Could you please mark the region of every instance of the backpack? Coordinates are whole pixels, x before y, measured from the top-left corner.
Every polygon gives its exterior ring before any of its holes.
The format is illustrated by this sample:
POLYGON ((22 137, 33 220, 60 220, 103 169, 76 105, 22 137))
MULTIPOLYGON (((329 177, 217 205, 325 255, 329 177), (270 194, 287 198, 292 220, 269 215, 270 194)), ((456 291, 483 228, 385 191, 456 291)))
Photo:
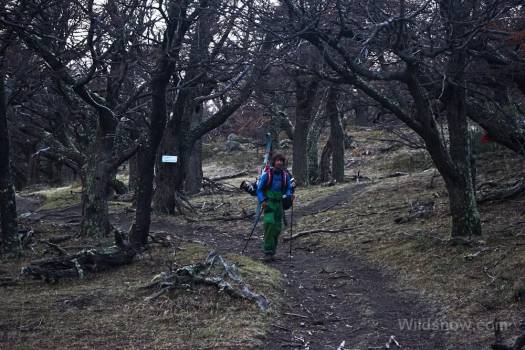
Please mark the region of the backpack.
MULTIPOLYGON (((287 186, 288 178, 292 176, 290 174, 287 169, 283 169, 283 176, 281 176, 281 193, 285 190, 287 186)), ((267 179, 265 187, 265 191, 269 189, 273 181, 273 168, 268 168, 264 170, 267 175, 267 179)), ((283 207, 284 210, 288 210, 292 205, 292 198, 290 197, 284 197, 282 201, 283 207)), ((291 186, 292 188, 291 192, 294 193, 295 187, 292 182, 291 186)), ((291 182, 293 179, 292 177, 291 182)))
MULTIPOLYGON (((265 190, 266 191, 270 188, 273 181, 274 172, 274 168, 268 168, 264 170, 267 175, 267 179, 265 187, 264 191, 265 190)), ((283 176, 281 176, 281 192, 283 192, 286 188, 289 174, 288 174, 287 170, 282 169, 282 173, 283 171, 283 176)))
MULTIPOLYGON (((257 196, 257 181, 253 182, 249 181, 242 181, 240 188, 246 192, 253 196, 257 196)), ((284 177, 283 175, 281 190, 284 190, 286 187, 287 179, 290 178, 291 184, 291 193, 293 194, 295 190, 295 185, 294 180, 292 174, 288 170, 284 169, 284 177)), ((271 168, 268 167, 263 171, 268 174, 268 178, 265 186, 265 190, 270 187, 271 183, 273 180, 273 172, 271 168)), ((283 209, 288 210, 292 205, 292 201, 291 197, 284 197, 283 200, 283 209)))

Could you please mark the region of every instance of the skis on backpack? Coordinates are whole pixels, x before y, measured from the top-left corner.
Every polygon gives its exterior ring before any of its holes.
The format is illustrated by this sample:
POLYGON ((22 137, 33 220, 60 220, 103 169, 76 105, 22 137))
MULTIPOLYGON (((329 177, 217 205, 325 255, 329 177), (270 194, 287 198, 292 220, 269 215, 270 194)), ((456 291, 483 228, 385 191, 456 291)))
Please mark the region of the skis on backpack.
MULTIPOLYGON (((265 150, 262 169, 260 173, 258 178, 257 183, 262 175, 269 169, 270 164, 270 156, 272 145, 272 138, 270 133, 266 133, 265 150)), ((247 247, 248 243, 252 236, 254 232, 259 221, 260 217, 262 213, 262 203, 258 203, 256 208, 255 219, 252 229, 242 250, 240 255, 243 255, 247 247)), ((242 189, 242 184, 241 187, 242 189)), ((257 184, 255 187, 256 188, 257 184)))

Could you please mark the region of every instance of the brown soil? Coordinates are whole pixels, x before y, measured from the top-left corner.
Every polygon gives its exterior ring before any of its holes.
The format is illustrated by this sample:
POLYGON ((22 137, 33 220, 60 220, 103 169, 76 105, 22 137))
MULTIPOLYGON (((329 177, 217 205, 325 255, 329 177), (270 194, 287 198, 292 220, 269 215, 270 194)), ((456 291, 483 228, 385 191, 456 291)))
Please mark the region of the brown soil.
MULTIPOLYGON (((434 177, 426 157, 416 152, 383 153, 366 141, 369 131, 357 135, 367 147, 354 149, 346 160, 358 165, 348 171, 355 175, 358 171, 374 180, 366 185, 353 184, 311 188, 299 191, 294 216, 294 231, 351 226, 351 231, 339 234, 316 234, 293 241, 293 258, 289 260, 287 243, 281 243, 276 261, 264 266, 260 264, 261 226, 257 230, 246 254, 254 260, 238 256, 254 219, 227 221, 229 215, 238 216, 253 210, 254 199, 239 193, 198 196, 192 200, 199 210, 192 220, 177 217, 157 216, 153 218, 152 231, 164 231, 177 236, 175 249, 152 247, 150 252, 130 266, 92 276, 84 280, 70 280, 51 286, 31 281, 12 287, 0 287, 0 294, 5 306, 0 308, 0 348, 68 348, 249 349, 336 349, 344 340, 346 349, 383 349, 392 335, 404 349, 486 349, 494 337, 491 329, 474 329, 458 332, 402 329, 402 321, 449 320, 491 321, 496 317, 517 325, 523 314, 523 302, 515 297, 524 294, 525 245, 523 200, 505 201, 481 205, 484 235, 470 247, 448 245, 450 214, 442 179, 434 177), (211 288, 188 289, 162 297, 157 303, 144 304, 142 287, 155 274, 165 270, 174 263, 178 266, 200 260, 209 249, 217 249, 238 263, 252 285, 268 294, 273 310, 264 316, 255 306, 219 295, 211 288), (393 223, 396 218, 407 214, 409 203, 417 199, 431 199, 436 202, 432 216, 400 224, 393 223), (411 174, 397 178, 383 178, 393 171, 403 171, 411 174)), ((56 209, 51 205, 25 219, 38 230, 37 238, 77 232, 80 207, 69 197, 64 201, 58 196, 56 209)), ((479 160, 478 182, 505 183, 523 174, 523 162, 505 152, 484 154, 479 160)), ((23 260, 3 262, 0 274, 15 276, 29 260, 53 254, 37 245, 23 260)), ((127 231, 133 214, 124 203, 112 203, 112 224, 127 231)), ((100 246, 110 244, 110 238, 102 242, 75 237, 63 245, 72 248, 89 245, 100 246)), ((33 212, 39 203, 36 199, 22 199, 19 206, 33 212)), ((515 327, 504 332, 509 341, 521 331, 515 327)))
MULTIPOLYGON (((285 301, 280 323, 271 330, 264 349, 290 348, 335 349, 345 340, 345 348, 360 349, 383 348, 393 334, 403 349, 438 349, 443 348, 442 334, 425 331, 400 331, 400 322, 404 320, 430 318, 437 312, 410 289, 400 290, 388 275, 373 267, 369 266, 358 257, 347 254, 336 254, 324 248, 317 242, 305 244, 300 243, 294 247, 291 261, 286 254, 287 246, 283 245, 277 261, 273 264, 286 276, 285 301)), ((350 199, 357 192, 364 186, 350 185, 325 198, 321 198, 297 210, 294 215, 298 221, 303 217, 331 208, 350 199)))
MULTIPOLYGON (((281 244, 276 261, 270 264, 283 274, 284 282, 282 307, 272 317, 266 330, 264 346, 253 346, 253 341, 247 339, 243 342, 219 347, 232 349, 253 348, 275 349, 284 348, 334 349, 346 340, 346 348, 365 348, 383 346, 393 334, 404 349, 442 348, 441 335, 422 331, 400 331, 399 319, 422 318, 429 317, 434 311, 433 307, 421 300, 413 291, 397 288, 391 277, 370 266, 360 259, 346 254, 334 254, 319 244, 294 242, 292 260, 288 255, 288 244, 281 244)), ((50 317, 48 313, 101 309, 101 317, 118 317, 123 328, 128 318, 118 312, 120 300, 125 300, 124 308, 143 307, 140 294, 119 286, 119 277, 133 271, 134 278, 128 278, 127 285, 145 283, 158 269, 153 268, 156 262, 136 262, 129 267, 91 277, 84 281, 63 281, 58 288, 68 290, 57 299, 46 293, 47 287, 39 282, 33 282, 23 288, 28 298, 41 298, 41 300, 25 300, 31 311, 31 303, 59 303, 49 310, 42 310, 42 314, 52 318, 61 318, 56 314, 50 317), (96 289, 89 293, 80 292, 79 288, 96 289), (108 292, 99 292, 109 282, 108 292), (109 283, 116 278, 118 283, 109 283)), ((251 224, 251 220, 221 224, 216 222, 182 223, 180 218, 156 217, 151 230, 176 233, 181 239, 189 239, 216 248, 223 253, 240 251, 246 234, 251 224)), ((352 196, 363 189, 363 185, 347 185, 305 205, 295 207, 294 220, 295 225, 304 217, 347 203, 352 196)), ((38 211, 33 218, 34 222, 45 219, 52 220, 55 225, 76 225, 70 221, 78 212, 79 208, 74 206, 60 209, 38 211)), ((31 323, 30 339, 37 341, 39 337, 56 339, 51 330, 52 324, 43 327, 38 318, 39 311, 34 310, 21 318, 18 327, 25 327, 24 322, 31 323), (42 328, 47 329, 47 333, 38 332, 42 328)), ((111 331, 111 324, 104 322, 106 331, 102 333, 84 334, 79 341, 83 342, 86 348, 98 347, 107 336, 120 338, 126 334, 125 330, 111 331)), ((247 255, 259 260, 261 239, 259 226, 255 239, 249 243, 247 255)), ((113 215, 112 222, 124 230, 129 224, 132 214, 120 212, 113 215)), ((135 337, 138 347, 146 347, 156 341, 145 335, 140 341, 135 337)), ((79 331, 62 322, 66 339, 79 331)), ((158 262, 167 265, 166 257, 156 249, 151 255, 160 254, 158 262)), ((12 304, 9 308, 14 313, 21 305, 12 304)), ((57 348, 68 348, 63 342, 57 342, 57 348)), ((154 323, 147 326, 148 332, 154 332, 154 323)), ((194 349, 204 348, 196 341, 194 349)), ((239 331, 247 327, 239 325, 239 331)))

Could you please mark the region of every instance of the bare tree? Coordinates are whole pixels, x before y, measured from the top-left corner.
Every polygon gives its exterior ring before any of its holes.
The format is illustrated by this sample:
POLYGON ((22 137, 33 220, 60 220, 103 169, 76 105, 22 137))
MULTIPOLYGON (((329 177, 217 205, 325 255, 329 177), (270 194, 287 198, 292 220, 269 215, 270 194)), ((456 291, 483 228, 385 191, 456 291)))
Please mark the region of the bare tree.
MULTIPOLYGON (((138 13, 140 6, 118 8, 112 4, 99 8, 90 0, 73 4, 59 0, 34 3, 23 2, 14 11, 2 13, 2 23, 16 32, 23 42, 43 59, 57 77, 66 98, 71 91, 96 114, 95 122, 90 133, 88 151, 84 154, 74 147, 67 147, 67 153, 76 155, 72 157, 81 168, 81 176, 83 184, 82 207, 82 232, 91 235, 107 235, 110 230, 108 211, 108 190, 117 168, 135 153, 136 148, 134 144, 123 150, 116 147, 120 120, 116 114, 125 112, 140 92, 140 86, 127 100, 121 101, 120 91, 126 76, 128 64, 124 56, 126 52, 126 44, 134 40, 117 34, 118 24, 136 20, 142 15, 138 13), (99 75, 107 71, 105 97, 100 96, 94 89, 98 88, 99 75), (79 30, 85 37, 80 40, 73 35, 79 30), (108 27, 98 18, 109 17, 108 27), (55 36, 61 38, 54 44, 49 39, 55 36), (111 42, 103 41, 111 37, 115 40, 111 42), (92 63, 84 68, 87 59, 92 63), (55 20, 49 23, 49 17, 55 20), (112 60, 108 65, 106 59, 112 60), (106 29, 111 27, 112 33, 106 29), (68 59, 73 61, 68 65, 68 59)), ((140 36, 140 28, 129 28, 130 32, 140 36)))
POLYGON ((158 163, 159 172, 156 181, 156 190, 154 198, 154 206, 159 212, 174 213, 178 207, 178 199, 184 188, 184 183, 193 192, 201 187, 198 179, 201 171, 199 162, 190 161, 193 154, 194 160, 198 160, 199 139, 221 125, 248 100, 259 78, 266 69, 268 58, 267 53, 274 44, 264 33, 257 31, 253 23, 245 18, 251 16, 250 7, 225 7, 219 2, 213 4, 192 32, 194 36, 190 43, 188 66, 180 68, 184 71, 184 77, 180 82, 180 89, 173 106, 173 112, 168 122, 161 146, 161 154, 176 154, 178 158, 176 165, 168 167, 158 163), (212 101, 218 109, 207 118, 203 118, 205 101, 212 101), (207 24, 213 18, 224 22, 225 26, 210 29, 207 24), (235 22, 242 14, 244 19, 241 32, 233 31, 235 22))
POLYGON ((345 149, 344 138, 344 132, 338 108, 338 99, 340 95, 340 91, 338 91, 337 87, 331 86, 328 93, 326 104, 326 112, 330 121, 330 131, 329 140, 332 157, 332 178, 339 182, 344 182, 344 153, 345 149))
POLYGON ((0 37, 0 118, 0 208, 1 240, 0 251, 17 252, 20 248, 18 240, 16 200, 11 168, 10 145, 7 118, 7 101, 5 81, 4 55, 12 38, 12 32, 6 31, 0 37))
POLYGON ((518 3, 512 2, 490 1, 483 2, 471 1, 428 1, 422 4, 402 1, 387 1, 372 8, 364 3, 344 3, 337 1, 300 3, 287 0, 283 2, 294 20, 294 32, 314 45, 323 55, 325 61, 331 70, 323 73, 325 79, 355 86, 415 131, 423 140, 436 166, 445 180, 449 194, 452 219, 452 236, 478 235, 482 232, 472 181, 471 156, 466 103, 468 92, 464 85, 472 54, 471 48, 480 28, 518 3), (404 90, 390 96, 382 87, 391 84, 402 84, 404 90), (446 120, 446 128, 439 127, 438 121, 446 120), (372 25, 363 27, 355 24, 367 22, 372 25), (342 14, 354 14, 348 18, 342 14))
POLYGON ((133 246, 138 247, 146 245, 149 233, 151 217, 151 204, 153 196, 154 169, 157 158, 157 151, 162 139, 167 119, 167 90, 171 79, 179 61, 183 40, 192 23, 198 18, 201 10, 207 6, 207 1, 203 0, 198 3, 186 1, 182 4, 171 0, 167 5, 166 28, 163 33, 161 44, 154 49, 155 55, 155 67, 151 77, 152 105, 147 139, 140 146, 137 158, 138 166, 141 170, 139 174, 136 197, 136 214, 130 232, 130 240, 133 246))

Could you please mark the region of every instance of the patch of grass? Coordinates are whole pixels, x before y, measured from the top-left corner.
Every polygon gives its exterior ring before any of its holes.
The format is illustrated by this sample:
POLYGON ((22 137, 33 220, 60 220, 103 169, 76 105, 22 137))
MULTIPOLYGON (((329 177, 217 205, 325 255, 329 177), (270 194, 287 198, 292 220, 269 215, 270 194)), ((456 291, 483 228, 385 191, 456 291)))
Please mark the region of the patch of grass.
POLYGON ((250 285, 256 286, 263 294, 270 295, 274 298, 274 311, 276 305, 279 305, 281 293, 279 293, 282 288, 282 275, 278 270, 258 261, 252 259, 248 257, 235 254, 227 254, 226 258, 236 263, 240 270, 242 276, 246 281, 250 285))
POLYGON ((415 151, 403 151, 397 152, 391 157, 390 161, 385 164, 385 167, 391 171, 400 171, 412 173, 421 171, 430 168, 433 164, 428 152, 421 150, 415 151))
MULTIPOLYGON (((446 242, 450 235, 450 213, 446 189, 441 176, 433 179, 433 171, 422 171, 432 166, 429 157, 423 154, 402 149, 395 152, 361 157, 359 168, 362 174, 377 176, 394 171, 414 172, 409 176, 374 181, 363 191, 349 198, 349 203, 320 214, 304 217, 297 226, 298 230, 307 229, 346 226, 353 228, 349 232, 335 235, 321 234, 312 235, 299 240, 296 245, 315 246, 341 253, 351 253, 387 270, 397 278, 401 288, 411 288, 425 295, 430 302, 439 305, 443 316, 452 319, 465 319, 474 322, 492 321, 495 317, 510 322, 520 318, 519 307, 525 300, 525 284, 522 273, 525 269, 525 247, 523 243, 523 200, 484 204, 480 208, 483 224, 484 236, 477 239, 481 242, 470 246, 452 246, 446 242), (395 224, 394 219, 408 214, 409 202, 420 198, 431 198, 436 202, 433 214, 428 219, 416 219, 404 224, 395 224)), ((523 173, 523 164, 521 160, 507 151, 492 153, 483 151, 477 161, 478 183, 486 181, 508 182, 523 173)), ((457 334, 450 334, 450 344, 457 348, 482 348, 493 340, 493 332, 474 329, 468 337, 457 334)), ((361 131, 356 137, 366 138, 366 133, 361 131)))
POLYGON ((73 206, 80 203, 80 197, 81 187, 73 185, 74 186, 69 186, 56 188, 52 188, 38 191, 33 193, 35 195, 41 196, 44 201, 43 205, 38 210, 48 210, 59 209, 73 206))
MULTIPOLYGON (((232 298, 220 292, 214 287, 197 285, 181 287, 150 302, 143 299, 153 292, 143 288, 155 274, 166 270, 175 263, 175 267, 201 262, 212 248, 196 243, 177 242, 176 252, 171 248, 152 246, 149 253, 131 264, 113 270, 87 275, 85 279, 64 279, 54 286, 38 281, 21 281, 18 285, 0 289, 0 296, 5 304, 0 310, 0 329, 7 335, 0 338, 0 348, 19 349, 35 348, 44 349, 69 348, 107 348, 198 349, 204 348, 257 349, 262 346, 263 337, 281 302, 281 288, 282 278, 279 272, 256 261, 233 254, 227 254, 225 258, 237 264, 243 277, 254 291, 265 294, 270 301, 271 311, 264 313, 251 302, 232 298)), ((10 269, 19 270, 21 262, 10 265, 10 269)))

